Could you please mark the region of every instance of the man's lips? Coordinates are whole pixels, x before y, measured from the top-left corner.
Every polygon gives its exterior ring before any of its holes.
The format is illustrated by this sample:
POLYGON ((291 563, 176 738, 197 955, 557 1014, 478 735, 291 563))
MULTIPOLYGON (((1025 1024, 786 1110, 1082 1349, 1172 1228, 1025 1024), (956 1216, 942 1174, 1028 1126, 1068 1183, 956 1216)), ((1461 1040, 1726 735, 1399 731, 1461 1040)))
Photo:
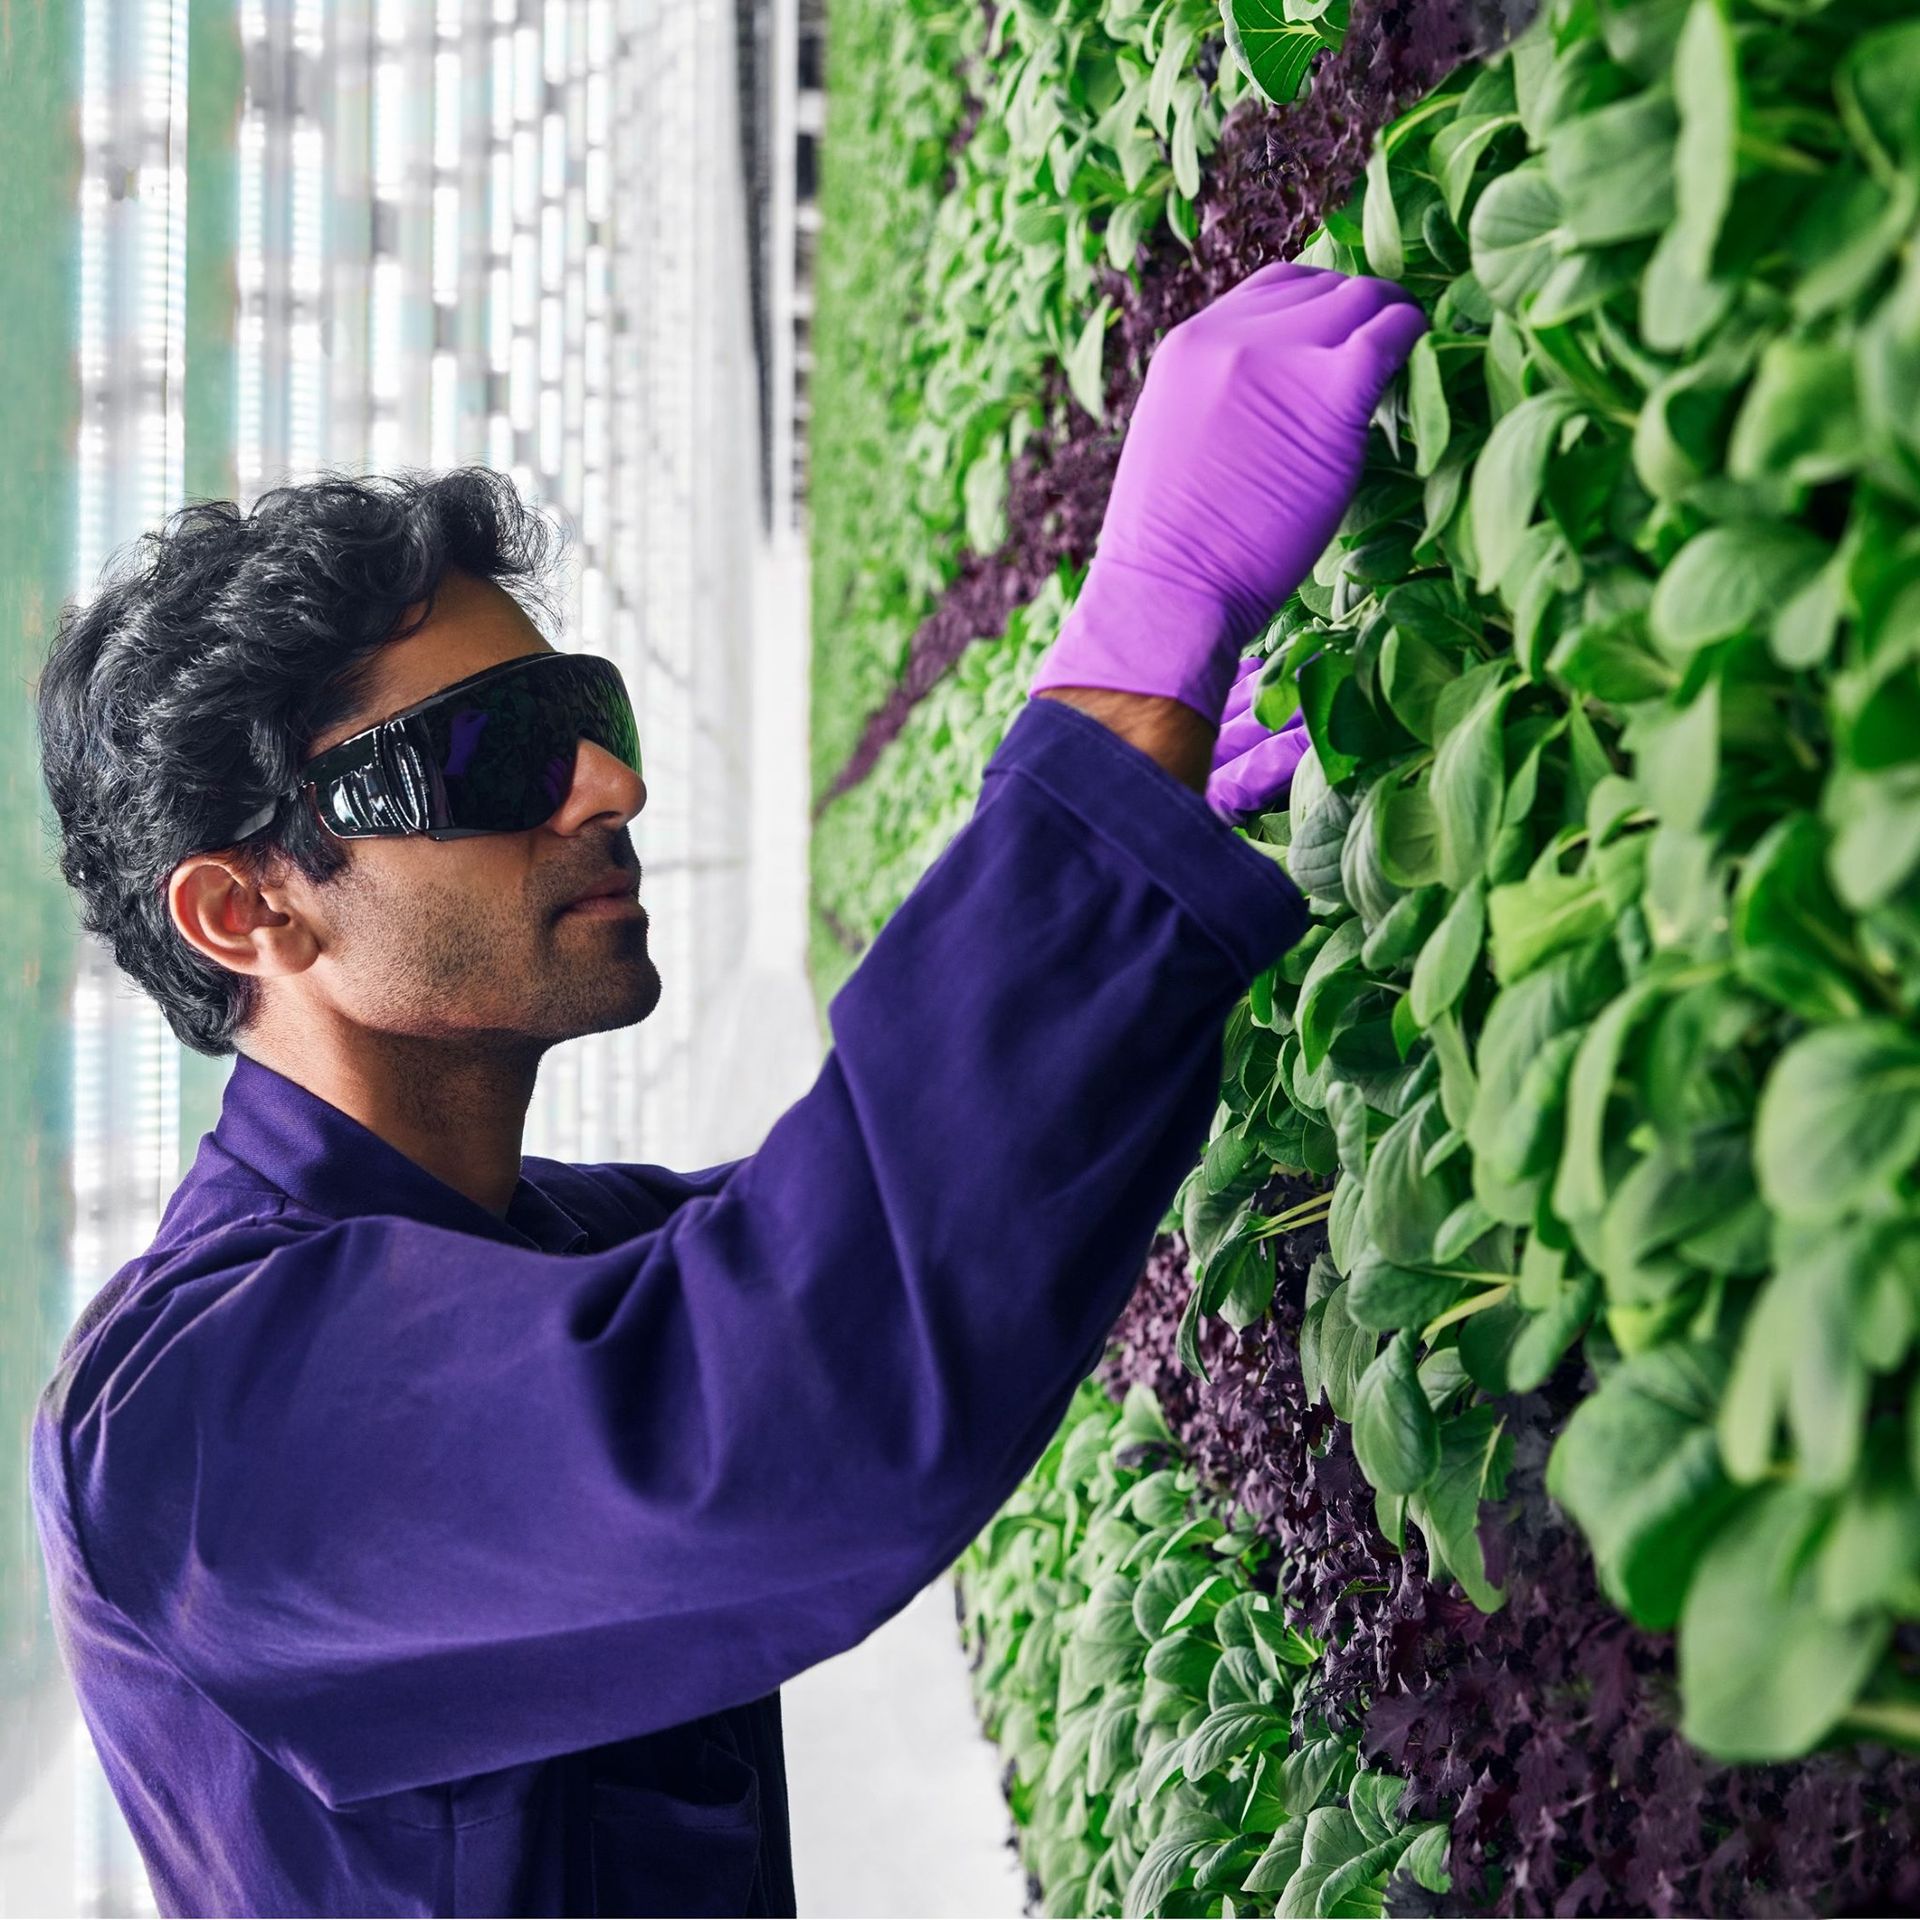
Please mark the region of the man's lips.
POLYGON ((635 898, 623 894, 606 894, 589 897, 571 904, 562 910, 561 917, 617 918, 638 916, 645 919, 644 911, 635 898))
POLYGON ((603 881, 563 906, 556 918, 572 913, 598 917, 629 915, 640 911, 636 898, 639 876, 637 870, 630 873, 623 871, 603 881))

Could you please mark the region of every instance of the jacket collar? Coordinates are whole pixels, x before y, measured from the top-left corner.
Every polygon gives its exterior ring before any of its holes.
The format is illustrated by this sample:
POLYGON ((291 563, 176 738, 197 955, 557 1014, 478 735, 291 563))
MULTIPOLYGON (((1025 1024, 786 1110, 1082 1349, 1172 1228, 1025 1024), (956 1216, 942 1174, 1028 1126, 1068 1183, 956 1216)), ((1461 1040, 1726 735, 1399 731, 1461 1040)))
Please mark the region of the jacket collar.
POLYGON ((577 1252, 589 1243, 586 1228, 522 1172, 504 1220, 437 1178, 357 1120, 293 1080, 244 1055, 237 1055, 224 1092, 221 1113, 211 1136, 220 1148, 309 1209, 334 1219, 385 1213, 553 1253, 577 1252))

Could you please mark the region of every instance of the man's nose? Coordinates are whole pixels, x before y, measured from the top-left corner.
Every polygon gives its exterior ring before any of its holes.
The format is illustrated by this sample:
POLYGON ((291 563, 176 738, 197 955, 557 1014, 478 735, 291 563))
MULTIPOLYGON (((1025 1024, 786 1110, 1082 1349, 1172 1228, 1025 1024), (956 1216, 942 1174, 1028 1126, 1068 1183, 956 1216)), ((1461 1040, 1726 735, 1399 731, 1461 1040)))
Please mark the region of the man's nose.
POLYGON ((573 832, 590 821, 613 816, 623 823, 635 817, 644 807, 648 796, 644 778, 616 755, 583 737, 578 744, 572 780, 562 804, 546 824, 556 832, 573 832))

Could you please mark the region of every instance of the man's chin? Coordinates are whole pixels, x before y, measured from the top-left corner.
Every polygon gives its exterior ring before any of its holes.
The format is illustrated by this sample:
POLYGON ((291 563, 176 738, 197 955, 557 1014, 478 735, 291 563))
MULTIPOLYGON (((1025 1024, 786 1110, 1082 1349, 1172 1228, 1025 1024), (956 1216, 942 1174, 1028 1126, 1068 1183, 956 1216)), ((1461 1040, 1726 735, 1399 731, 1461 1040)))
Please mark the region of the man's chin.
POLYGON ((603 964, 592 974, 593 993, 574 996, 561 1039, 617 1030, 645 1021, 658 1004, 662 989, 661 978, 651 958, 642 954, 632 965, 603 964))

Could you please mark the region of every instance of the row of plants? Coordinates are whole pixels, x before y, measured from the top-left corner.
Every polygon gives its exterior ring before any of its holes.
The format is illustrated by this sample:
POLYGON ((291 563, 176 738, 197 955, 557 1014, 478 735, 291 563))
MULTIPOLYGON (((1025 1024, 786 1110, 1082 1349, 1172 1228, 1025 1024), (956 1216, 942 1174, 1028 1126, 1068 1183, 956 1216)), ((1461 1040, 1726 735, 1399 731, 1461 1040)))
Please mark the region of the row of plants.
POLYGON ((947 547, 898 507, 899 475, 933 357, 921 330, 925 263, 952 173, 951 148, 965 133, 966 77, 984 30, 975 0, 918 0, 898 6, 835 2, 827 44, 814 295, 824 322, 811 330, 810 408, 831 430, 809 436, 809 490, 812 630, 833 640, 816 650, 811 733, 815 789, 845 761, 864 715, 882 702, 897 676, 921 609, 947 579, 947 547))
MULTIPOLYGON (((1307 1682, 1313 1713, 1331 1729, 1359 1728, 1362 1759, 1407 1779, 1403 1820, 1450 1822, 1449 1892, 1421 1902, 1406 1885, 1388 1889, 1390 1911, 1767 1915, 1914 1912, 1920 1905, 1920 1767, 1879 1747, 1843 1748, 1776 1765, 1719 1764, 1688 1744, 1675 1729, 1673 1639, 1635 1627, 1600 1591, 1587 1543, 1545 1489, 1551 1447, 1586 1388, 1581 1369, 1566 1365, 1541 1389, 1502 1400, 1511 1454, 1502 1500, 1483 1506, 1480 1527, 1488 1569, 1505 1593, 1499 1609, 1484 1613, 1426 1559, 1417 1529, 1397 1549, 1376 1526, 1376 1497, 1316 1376, 1324 1358, 1304 1324, 1337 1282, 1323 1221, 1276 1238, 1279 1273, 1269 1312, 1242 1330, 1215 1316, 1200 1325, 1200 1376, 1180 1355, 1193 1269, 1181 1234, 1161 1236, 1097 1375, 1116 1401, 1140 1385, 1151 1389, 1185 1458, 1233 1531, 1272 1543, 1277 1599, 1324 1650, 1307 1682)), ((1264 1211, 1300 1210, 1326 1182, 1280 1176, 1260 1199, 1264 1211)))
POLYGON ((1083 1382, 1061 1429, 1009 1505, 965 1552, 957 1569, 962 1627, 983 1719, 1008 1756, 1007 1790, 1033 1891, 1047 1913, 1208 1914, 1270 1909, 1301 1916, 1376 1913, 1395 1874, 1437 1893, 1446 1891, 1446 1824, 1403 1820, 1404 1780, 1362 1764, 1355 1729, 1330 1727, 1313 1712, 1311 1678, 1323 1650, 1272 1597, 1263 1541, 1228 1529, 1203 1503, 1151 1389, 1136 1382, 1117 1404, 1092 1381, 1083 1382))
POLYGON ((1747 1761, 1799 1755, 1832 1737, 1920 1740, 1920 1672, 1894 1628, 1920 1614, 1920 1408, 1911 1359, 1920 1294, 1920 912, 1920 475, 1912 439, 1920 390, 1920 27, 1900 6, 1558 1, 1509 57, 1455 77, 1386 133, 1359 199, 1304 257, 1401 280, 1434 315, 1345 526, 1275 625, 1256 710, 1273 725, 1301 704, 1313 742, 1278 837, 1317 923, 1248 998, 1262 1058, 1188 1188, 1183 1220, 1198 1272, 1189 1317, 1257 1311, 1265 1220, 1251 1202, 1271 1162, 1338 1167, 1327 1215, 1337 1285, 1307 1327, 1392 1541, 1410 1529, 1482 1608, 1500 1603, 1475 1528, 1508 1454, 1500 1404, 1578 1354, 1595 1383, 1555 1445, 1547 1485, 1587 1535, 1604 1590, 1641 1626, 1676 1630, 1684 1732, 1704 1752, 1747 1761))
POLYGON ((914 707, 899 735, 881 754, 872 773, 825 813, 812 838, 814 922, 833 931, 813 953, 814 986, 823 1003, 831 998, 875 935, 973 811, 983 770, 1027 700, 1027 689, 1075 594, 1081 575, 1062 572, 1029 604, 1016 608, 1000 637, 971 645, 929 695, 914 707))
MULTIPOLYGON (((1022 256, 1034 272, 1046 266, 1060 316, 1048 327, 1079 344, 1075 376, 1024 333, 1023 306, 979 305, 954 352, 970 346, 985 363, 1023 369, 1023 398, 987 539, 1006 534, 990 551, 965 542, 966 492, 950 465, 913 533, 931 580, 946 579, 930 602, 886 560, 893 547, 869 513, 841 511, 830 489, 816 518, 815 631, 833 638, 817 652, 813 729, 817 820, 870 773, 913 709, 973 642, 995 639, 1061 568, 1082 569, 1093 551, 1124 429, 1154 345, 1164 330, 1271 258, 1291 257, 1362 174, 1375 131, 1486 35, 1505 31, 1507 9, 1532 0, 1359 0, 1358 30, 1341 39, 1342 5, 1310 24, 1284 24, 1252 41, 1271 85, 1286 85, 1312 54, 1318 77, 1285 114, 1244 88, 1218 34, 1189 42, 1190 77, 1208 89, 1194 136, 1207 144, 1198 200, 1188 209, 1175 181, 1158 220, 1141 219, 1131 265, 1116 269, 1100 225, 1088 272, 1074 272, 1070 299, 1061 255, 1022 256), (1088 321, 1097 300, 1109 313, 1096 374, 1088 321), (879 628, 849 605, 857 581, 863 604, 893 609, 879 628), (1277 76, 1265 56, 1288 48, 1277 76)), ((900 518, 898 477, 912 466, 909 443, 952 450, 957 435, 922 432, 922 386, 898 376, 900 345, 864 363, 873 392, 828 437, 892 495, 882 504, 864 492, 856 504, 900 518)), ((912 258, 925 222, 832 223, 821 245, 849 253, 822 292, 822 336, 873 330, 859 257, 866 233, 887 232, 893 282, 912 258)), ((1050 202, 1055 223, 1088 239, 1048 164, 1010 173, 979 94, 971 91, 950 142, 975 171, 994 169, 1004 194, 1020 178, 1029 219, 1050 202), (987 136, 978 154, 966 151, 982 124, 987 136)), ((1013 18, 969 72, 969 87, 1005 94, 1004 62, 1033 74, 1032 21, 1070 25, 1090 11, 1077 0, 1057 0, 1013 18)), ((846 23, 848 92, 884 102, 888 88, 859 63, 872 41, 856 11, 846 23)), ((999 403, 964 377, 940 389, 962 411, 955 428, 962 446, 999 403)), ((975 277, 985 227, 955 252, 962 282, 975 277)), ((1166 25, 1148 12, 1147 33, 1184 32, 1194 18, 1166 25)), ((1081 194, 1100 178, 1074 170, 1063 177, 1081 194)), ((815 951, 833 943, 830 924, 816 922, 815 951)), ((1147 125, 1171 173, 1172 145, 1147 125)), ((842 420, 830 400, 821 402, 821 421, 842 420)), ((989 23, 1001 21, 994 0, 980 0, 989 23)), ((1151 37, 1157 78, 1165 42, 1151 37)))
MULTIPOLYGON (((1164 1229, 1108 1376, 1140 1353, 1213 1502, 1277 1548, 1276 1592, 1320 1653, 1293 1689, 1288 1751, 1312 1745, 1305 1712, 1412 1782, 1408 1814, 1452 1823, 1450 1911, 1805 1911, 1913 1909, 1914 1732, 1920 1683, 1920 1396, 1914 1395, 1920 824, 1919 374, 1920 43, 1891 3, 1838 13, 1811 0, 1557 0, 1525 39, 1444 79, 1370 140, 1302 259, 1398 279, 1433 313, 1340 536, 1267 633, 1259 712, 1272 725, 1303 704, 1314 747, 1285 809, 1248 829, 1302 884, 1316 925, 1234 1013, 1215 1135, 1164 1229), (1317 1263, 1273 1258, 1323 1234, 1317 1263)), ((868 938, 959 824, 1074 578, 1064 570, 1051 599, 969 653, 821 823, 818 882, 846 948, 868 938)), ((1066 1713, 1037 1651, 1014 1810, 1047 1830, 1028 1855, 1051 1911, 1114 1911, 1155 1838, 1128 1807, 1088 1835, 1061 1750, 1066 1713)), ((1300 186, 1286 167, 1202 185, 1198 247, 1149 245, 1114 310, 1131 371, 1161 329, 1209 296, 1208 236, 1300 186)), ((1148 1912, 1313 1911, 1231 1877, 1259 1831, 1193 1838, 1148 1912)), ((1014 1665, 1058 1590, 969 1588, 1014 1665)), ((1269 129, 1360 121, 1331 61, 1269 129)), ((1281 0, 1265 17, 1296 35, 1314 0, 1281 0)))
MULTIPOLYGON (((1106 336, 1117 306, 1102 274, 1129 274, 1145 241, 1163 230, 1189 247, 1197 237, 1201 168, 1250 80, 1203 40, 1220 23, 1216 0, 1114 0, 1070 6, 1023 0, 981 12, 968 0, 914 0, 902 6, 847 0, 830 42, 830 117, 823 168, 822 308, 847 319, 834 345, 837 387, 848 405, 810 490, 829 515, 815 530, 814 630, 834 637, 814 694, 813 791, 824 799, 866 775, 873 755, 857 749, 877 716, 885 739, 951 657, 936 641, 926 662, 912 660, 913 637, 967 554, 990 555, 1007 541, 1009 482, 1029 440, 1058 438, 1064 412, 1104 413, 1106 336), (928 220, 925 188, 940 126, 959 141, 949 188, 928 220), (978 90, 966 139, 955 73, 978 90), (894 98, 889 57, 901 62, 901 97, 894 98), (901 153, 883 152, 898 131, 901 153)), ((1338 38, 1332 26, 1291 29, 1303 53, 1338 38)), ((833 392, 815 403, 832 414, 833 392)))

